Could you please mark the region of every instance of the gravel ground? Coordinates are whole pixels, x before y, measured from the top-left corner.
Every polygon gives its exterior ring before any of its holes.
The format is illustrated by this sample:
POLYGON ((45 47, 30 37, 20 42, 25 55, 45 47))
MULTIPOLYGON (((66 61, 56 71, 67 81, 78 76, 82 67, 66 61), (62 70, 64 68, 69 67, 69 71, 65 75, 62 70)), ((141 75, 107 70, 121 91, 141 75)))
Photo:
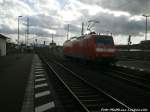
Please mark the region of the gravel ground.
POLYGON ((143 69, 149 72, 150 72, 150 61, 143 61, 137 60, 135 61, 118 61, 117 64, 121 65, 125 65, 129 67, 134 67, 138 69, 143 69))
MULTIPOLYGON (((124 81, 108 76, 105 74, 103 74, 103 70, 104 72, 103 68, 99 68, 99 70, 93 69, 93 67, 91 68, 88 66, 87 68, 84 64, 73 62, 69 60, 61 61, 63 60, 59 58, 60 61, 68 65, 67 67, 68 67, 77 73, 85 79, 91 83, 92 83, 98 87, 101 88, 113 96, 118 99, 132 108, 139 109, 146 108, 150 108, 150 100, 149 102, 150 96, 150 92, 144 90, 127 83, 124 81), (102 72, 99 71, 101 71, 102 69, 102 72)), ((109 69, 104 69, 108 72, 109 69)))
MULTIPOLYGON (((89 68, 86 68, 80 65, 76 66, 76 65, 74 66, 69 64, 68 68, 69 67, 70 68, 81 76, 88 81, 92 83, 98 87, 101 88, 116 98, 133 108, 149 108, 150 106, 150 100, 149 102, 150 96, 150 92, 148 92, 146 91, 133 86, 121 80, 119 80, 115 78, 108 76, 105 74, 96 70, 93 70, 89 68)), ((107 71, 108 73, 108 70, 107 71)))
POLYGON ((17 55, 11 55, 3 57, 0 57, 0 92, 0 111, 7 112, 20 112, 22 106, 24 95, 26 85, 28 77, 30 70, 31 65, 33 56, 33 54, 21 54, 17 55))

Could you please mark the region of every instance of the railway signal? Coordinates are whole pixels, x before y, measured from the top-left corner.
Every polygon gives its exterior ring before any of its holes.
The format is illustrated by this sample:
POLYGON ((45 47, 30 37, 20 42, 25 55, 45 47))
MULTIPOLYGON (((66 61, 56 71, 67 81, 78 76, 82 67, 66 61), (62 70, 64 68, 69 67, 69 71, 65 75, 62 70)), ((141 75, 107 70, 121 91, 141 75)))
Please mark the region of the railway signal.
POLYGON ((131 35, 129 35, 128 41, 128 45, 131 45, 132 44, 131 39, 131 35))
POLYGON ((131 39, 131 35, 129 35, 128 40, 128 52, 130 49, 130 45, 132 44, 131 39))

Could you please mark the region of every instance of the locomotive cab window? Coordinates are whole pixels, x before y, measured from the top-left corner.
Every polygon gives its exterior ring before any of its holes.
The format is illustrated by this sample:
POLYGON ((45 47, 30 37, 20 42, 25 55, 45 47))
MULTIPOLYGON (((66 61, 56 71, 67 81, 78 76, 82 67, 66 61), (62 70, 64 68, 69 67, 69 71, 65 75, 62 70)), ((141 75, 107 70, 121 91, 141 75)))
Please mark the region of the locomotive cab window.
POLYGON ((96 37, 96 44, 99 45, 114 45, 113 38, 111 37, 96 37))

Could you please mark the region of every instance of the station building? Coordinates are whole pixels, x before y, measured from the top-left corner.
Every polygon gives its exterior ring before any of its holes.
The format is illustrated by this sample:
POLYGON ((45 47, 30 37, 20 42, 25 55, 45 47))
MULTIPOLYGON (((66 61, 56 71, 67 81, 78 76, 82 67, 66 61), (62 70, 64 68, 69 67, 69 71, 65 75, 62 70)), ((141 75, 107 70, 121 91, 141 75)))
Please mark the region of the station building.
POLYGON ((7 37, 1 34, 0 35, 0 56, 6 56, 6 43, 7 37))

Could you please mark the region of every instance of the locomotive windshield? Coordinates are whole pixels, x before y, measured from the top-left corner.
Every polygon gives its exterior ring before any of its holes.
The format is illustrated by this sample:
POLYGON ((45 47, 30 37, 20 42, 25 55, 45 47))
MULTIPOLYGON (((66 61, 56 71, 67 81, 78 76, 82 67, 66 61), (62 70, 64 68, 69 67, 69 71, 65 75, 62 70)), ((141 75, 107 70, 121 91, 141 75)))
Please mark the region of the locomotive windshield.
POLYGON ((99 45, 114 45, 113 38, 111 37, 97 37, 96 40, 96 44, 99 45))

